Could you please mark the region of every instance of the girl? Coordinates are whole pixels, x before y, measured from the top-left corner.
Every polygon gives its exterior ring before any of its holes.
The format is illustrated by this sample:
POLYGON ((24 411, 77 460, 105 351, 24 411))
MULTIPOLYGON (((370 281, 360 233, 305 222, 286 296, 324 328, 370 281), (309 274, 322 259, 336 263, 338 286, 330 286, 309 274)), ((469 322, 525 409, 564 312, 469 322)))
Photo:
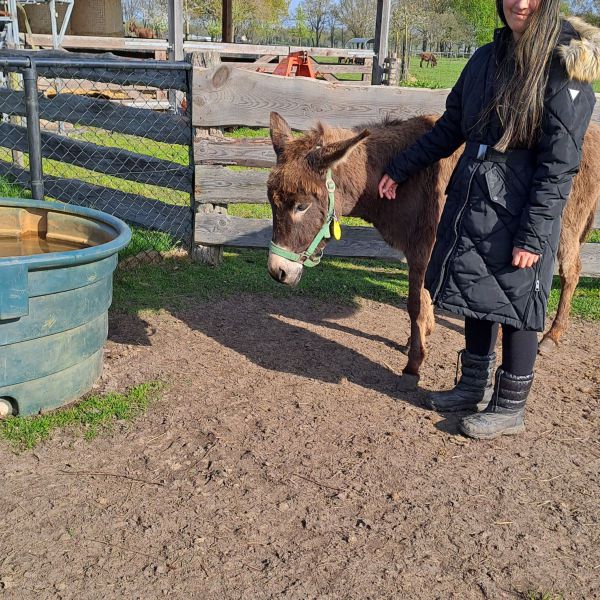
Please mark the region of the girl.
POLYGON ((600 31, 577 19, 561 20, 559 14, 560 0, 496 0, 497 11, 505 26, 495 32, 494 41, 478 50, 471 58, 448 97, 445 111, 432 130, 392 160, 379 184, 379 195, 390 200, 395 199, 397 186, 417 171, 452 153, 465 143, 465 149, 448 184, 447 196, 425 282, 435 305, 465 317, 466 348, 461 352, 462 376, 453 390, 431 393, 427 403, 437 411, 473 411, 460 422, 460 430, 468 436, 488 439, 504 434, 515 434, 524 430, 524 408, 533 380, 533 369, 537 353, 537 332, 543 330, 561 224, 561 215, 580 163, 583 139, 596 99, 590 84, 600 73, 600 31), (499 324, 503 329, 501 365, 494 379, 495 347, 499 324))

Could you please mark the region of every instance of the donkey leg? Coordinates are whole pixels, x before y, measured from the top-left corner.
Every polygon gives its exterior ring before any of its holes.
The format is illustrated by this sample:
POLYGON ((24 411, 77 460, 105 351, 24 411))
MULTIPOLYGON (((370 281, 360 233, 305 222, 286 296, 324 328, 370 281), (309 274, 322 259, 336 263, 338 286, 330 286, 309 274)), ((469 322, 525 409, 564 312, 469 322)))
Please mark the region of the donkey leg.
POLYGON ((422 309, 425 314, 424 318, 425 322, 425 335, 429 337, 435 328, 435 320, 433 306, 429 292, 423 286, 421 296, 422 309))
POLYGON ((560 242, 558 252, 559 273, 561 281, 561 291, 557 313, 549 330, 544 336, 539 345, 539 354, 548 355, 555 351, 561 338, 568 326, 572 300, 580 275, 582 266, 581 264, 579 239, 575 236, 562 236, 560 242))
POLYGON ((411 326, 411 332, 409 341, 408 358, 407 364, 403 370, 403 375, 399 385, 401 390, 411 390, 416 388, 419 380, 419 372, 426 355, 426 338, 432 304, 425 302, 424 290, 423 286, 425 270, 425 266, 419 265, 411 265, 409 260, 409 277, 408 310, 411 326))

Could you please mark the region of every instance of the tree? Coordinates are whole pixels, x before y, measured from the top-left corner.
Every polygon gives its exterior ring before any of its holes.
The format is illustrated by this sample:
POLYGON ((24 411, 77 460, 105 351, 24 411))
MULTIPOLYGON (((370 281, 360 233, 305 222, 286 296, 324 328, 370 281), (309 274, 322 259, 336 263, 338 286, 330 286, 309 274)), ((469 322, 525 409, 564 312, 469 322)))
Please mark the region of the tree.
POLYGON ((325 29, 327 22, 327 18, 332 10, 331 0, 302 0, 301 5, 305 13, 307 22, 311 29, 314 35, 314 45, 318 47, 320 44, 320 39, 325 29))
POLYGON ((498 25, 498 21, 495 3, 488 0, 452 0, 451 6, 457 15, 461 16, 469 23, 473 30, 474 37, 478 45, 483 45, 491 41, 493 37, 493 31, 498 25))
POLYGON ((123 16, 125 22, 137 22, 160 33, 165 33, 168 28, 167 5, 167 0, 123 0, 123 16))
POLYGON ((356 37, 368 37, 374 35, 375 28, 376 6, 376 0, 340 0, 337 8, 338 20, 356 37))
POLYGON ((307 21, 306 15, 302 6, 303 5, 297 5, 294 17, 294 26, 290 28, 290 32, 294 38, 298 41, 298 45, 304 45, 304 41, 310 36, 310 30, 307 21))
MULTIPOLYGON (((234 36, 239 37, 245 34, 250 40, 259 31, 266 26, 278 25, 288 13, 289 0, 233 0, 233 17, 234 36)), ((221 21, 222 0, 189 0, 188 8, 192 16, 199 19, 209 31, 220 31, 221 21)))

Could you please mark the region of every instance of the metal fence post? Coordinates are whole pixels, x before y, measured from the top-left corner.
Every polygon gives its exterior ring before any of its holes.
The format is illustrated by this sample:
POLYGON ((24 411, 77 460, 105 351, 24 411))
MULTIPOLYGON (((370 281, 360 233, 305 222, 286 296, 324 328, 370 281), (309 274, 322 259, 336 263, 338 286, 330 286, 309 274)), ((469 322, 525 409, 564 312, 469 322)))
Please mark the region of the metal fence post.
POLYGON ((44 200, 44 189, 42 165, 41 140, 37 79, 37 71, 34 60, 31 60, 29 67, 23 70, 23 76, 26 106, 27 125, 27 129, 29 152, 29 162, 30 178, 32 194, 34 199, 44 200))

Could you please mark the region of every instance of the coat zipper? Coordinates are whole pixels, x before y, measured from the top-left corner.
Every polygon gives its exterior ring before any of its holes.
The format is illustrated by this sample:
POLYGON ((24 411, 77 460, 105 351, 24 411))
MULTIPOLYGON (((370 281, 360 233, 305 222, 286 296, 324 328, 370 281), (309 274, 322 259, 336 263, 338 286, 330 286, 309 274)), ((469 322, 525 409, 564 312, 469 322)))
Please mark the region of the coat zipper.
POLYGON ((442 264, 439 281, 438 285, 432 297, 432 302, 436 302, 440 290, 445 284, 448 274, 446 270, 449 260, 454 253, 458 244, 458 226, 463 216, 470 199, 470 193, 472 182, 478 168, 478 166, 476 166, 471 175, 469 181, 466 194, 466 198, 461 208, 457 213, 454 223, 454 229, 455 237, 453 245, 447 255, 446 255, 442 264))
POLYGON ((543 256, 543 253, 537 262, 535 266, 535 279, 533 288, 529 295, 528 303, 527 303, 523 319, 523 325, 526 325, 528 320, 531 307, 534 296, 539 293, 540 289, 539 271, 543 256))

